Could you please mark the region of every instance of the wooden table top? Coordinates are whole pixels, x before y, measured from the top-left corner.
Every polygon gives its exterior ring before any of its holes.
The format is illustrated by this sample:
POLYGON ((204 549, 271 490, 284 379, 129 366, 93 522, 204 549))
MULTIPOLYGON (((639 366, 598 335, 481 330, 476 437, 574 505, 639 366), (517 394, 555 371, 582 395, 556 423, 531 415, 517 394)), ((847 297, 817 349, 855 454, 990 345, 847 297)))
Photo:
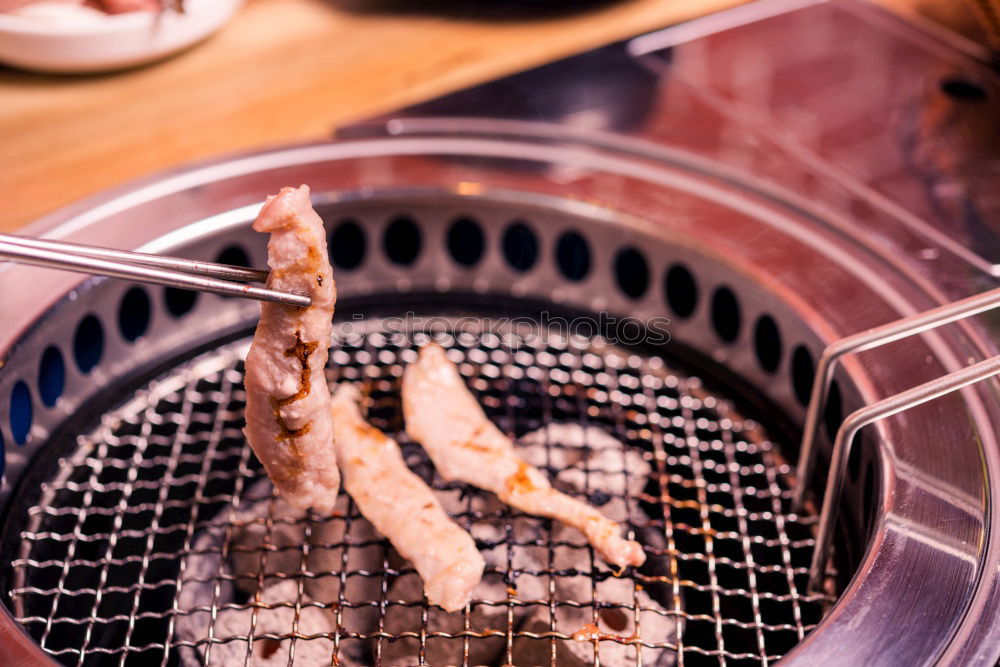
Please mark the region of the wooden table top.
MULTIPOLYGON (((562 12, 525 7, 498 10, 482 0, 250 0, 234 21, 211 39, 167 61, 125 72, 84 76, 41 75, 0 68, 0 195, 0 231, 15 230, 75 199, 159 170, 222 154, 330 137, 334 127, 659 27, 738 4, 744 0, 631 0, 591 3, 588 9, 562 12)), ((884 0, 908 5, 914 0, 884 0)))

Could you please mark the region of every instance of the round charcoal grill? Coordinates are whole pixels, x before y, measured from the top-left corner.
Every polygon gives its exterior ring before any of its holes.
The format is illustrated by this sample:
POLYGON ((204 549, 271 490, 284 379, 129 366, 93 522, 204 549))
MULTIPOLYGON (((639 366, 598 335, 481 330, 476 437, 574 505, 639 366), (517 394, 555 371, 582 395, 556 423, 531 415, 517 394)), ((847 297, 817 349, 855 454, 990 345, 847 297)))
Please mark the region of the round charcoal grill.
MULTIPOLYGON (((410 467, 431 484, 454 519, 471 531, 487 561, 487 573, 468 610, 449 615, 423 601, 413 571, 344 497, 332 516, 287 514, 242 437, 242 360, 259 307, 253 302, 18 267, 0 269, 3 366, 0 372, 0 434, 4 448, 2 581, 5 631, 0 653, 10 660, 70 664, 554 664, 752 665, 880 655, 889 636, 896 663, 921 664, 976 645, 984 620, 980 576, 993 551, 988 531, 994 465, 982 448, 994 444, 997 404, 982 386, 943 397, 863 432, 849 460, 829 568, 814 588, 807 579, 817 524, 816 498, 793 512, 794 463, 816 362, 825 342, 941 302, 935 286, 903 259, 811 210, 789 193, 784 199, 674 154, 654 156, 511 125, 518 133, 413 134, 283 150, 200 167, 124 189, 58 214, 33 230, 53 237, 250 266, 264 266, 266 238, 248 229, 264 195, 288 184, 308 183, 328 228, 339 293, 329 381, 358 383, 371 422, 399 440, 410 467), (488 494, 443 482, 402 428, 398 379, 420 344, 433 338, 446 347, 491 418, 565 490, 600 506, 642 541, 649 560, 641 569, 613 572, 570 530, 502 507, 488 494)), ((806 488, 823 489, 832 434, 853 409, 942 374, 990 348, 982 332, 966 322, 842 362, 825 406, 819 463, 806 488)))
MULTIPOLYGON (((461 661, 464 650, 505 664, 558 663, 582 625, 625 616, 641 620, 633 635, 591 644, 586 654, 619 665, 623 650, 609 648, 609 642, 626 645, 630 664, 654 653, 657 664, 673 664, 678 650, 690 661, 776 660, 816 625, 830 596, 801 592, 812 544, 811 519, 789 513, 788 469, 760 426, 743 418, 728 401, 705 389, 699 379, 668 368, 662 361, 594 340, 570 339, 546 332, 529 337, 466 331, 462 334, 338 335, 330 379, 363 383, 371 395, 370 419, 401 439, 411 466, 443 492, 452 487, 435 476, 423 450, 405 440, 398 397, 400 372, 422 342, 434 339, 450 348, 492 419, 515 437, 557 422, 596 427, 616 437, 621 446, 549 438, 545 448, 612 447, 617 458, 633 447, 653 472, 634 498, 619 494, 627 521, 653 556, 649 566, 627 577, 630 594, 603 600, 600 583, 615 575, 586 546, 553 538, 550 522, 502 510, 481 511, 486 494, 461 486, 463 509, 453 517, 466 526, 490 520, 502 528, 499 539, 478 541, 492 564, 459 632, 446 630, 425 603, 394 599, 392 583, 414 570, 388 564, 388 544, 356 526, 364 520, 352 505, 334 521, 347 523, 342 541, 276 546, 266 515, 253 519, 263 528, 264 540, 243 556, 252 566, 240 571, 225 556, 241 545, 236 533, 245 526, 230 513, 247 502, 268 503, 272 498, 257 491, 266 477, 242 439, 242 361, 248 345, 242 339, 170 370, 103 418, 45 484, 20 536, 22 553, 12 563, 12 611, 46 650, 71 665, 87 655, 146 665, 186 655, 192 665, 211 658, 209 645, 236 642, 244 653, 250 624, 233 633, 220 614, 253 609, 254 596, 224 595, 213 588, 258 578, 260 561, 276 551, 304 566, 280 572, 279 580, 310 581, 326 575, 369 579, 379 598, 350 600, 346 591, 333 599, 312 602, 297 596, 266 604, 327 608, 351 629, 337 634, 331 658, 351 665, 376 663, 396 639, 410 636, 406 648, 432 665, 461 661), (563 588, 563 580, 590 577, 586 599, 524 597, 518 589, 563 588), (347 552, 340 572, 309 569, 309 551, 328 550, 335 563, 347 552), (476 611, 511 608, 507 623, 478 627, 476 611), (420 604, 419 623, 393 627, 395 611, 420 604), (544 568, 519 566, 524 550, 545 550, 544 568), (525 617, 547 616, 543 627, 526 626, 525 617), (190 563, 213 560, 212 572, 190 563), (635 589, 653 592, 638 604, 635 589), (204 626, 188 634, 174 631, 192 625, 204 626), (358 627, 367 608, 378 612, 358 627), (202 535, 222 536, 202 545, 202 535)), ((604 506, 613 500, 600 483, 608 476, 630 474, 625 458, 616 469, 586 467, 581 497, 604 506)), ((280 634, 261 630, 253 636, 290 643, 316 641, 323 636, 297 636, 290 627, 280 634)))

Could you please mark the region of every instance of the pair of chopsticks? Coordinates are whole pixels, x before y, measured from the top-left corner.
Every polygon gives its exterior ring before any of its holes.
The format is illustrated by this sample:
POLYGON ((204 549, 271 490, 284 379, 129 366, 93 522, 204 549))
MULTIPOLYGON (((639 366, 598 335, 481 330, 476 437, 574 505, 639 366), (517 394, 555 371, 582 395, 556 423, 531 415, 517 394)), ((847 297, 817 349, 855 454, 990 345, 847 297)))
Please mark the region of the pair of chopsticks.
POLYGON ((307 296, 283 292, 255 286, 247 283, 265 283, 268 271, 151 254, 133 252, 79 244, 0 234, 0 259, 38 266, 126 279, 178 288, 260 300, 300 307, 309 307, 312 300, 307 296))

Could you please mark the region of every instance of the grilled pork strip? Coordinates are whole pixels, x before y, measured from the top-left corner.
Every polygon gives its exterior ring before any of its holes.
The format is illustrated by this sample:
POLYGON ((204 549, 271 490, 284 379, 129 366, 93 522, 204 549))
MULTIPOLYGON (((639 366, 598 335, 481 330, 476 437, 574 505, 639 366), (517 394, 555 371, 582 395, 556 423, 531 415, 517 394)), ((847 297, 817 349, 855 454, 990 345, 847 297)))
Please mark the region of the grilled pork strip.
POLYGON ((266 285, 272 289, 309 295, 313 302, 307 309, 267 302, 261 305, 261 317, 245 364, 246 424, 244 432, 250 445, 263 464, 275 488, 289 504, 301 509, 312 507, 323 513, 331 512, 338 496, 340 477, 334 449, 330 397, 324 373, 332 332, 332 320, 336 295, 322 220, 311 206, 308 187, 283 188, 279 194, 268 198, 252 227, 257 231, 270 233, 267 261, 271 269, 266 285))
POLYGON ((402 556, 412 562, 423 580, 425 593, 429 601, 449 611, 456 611, 465 607, 483 574, 484 560, 471 536, 449 517, 429 487, 407 467, 397 443, 363 419, 358 406, 359 394, 352 386, 344 385, 335 394, 332 401, 337 456, 343 471, 345 488, 357 504, 361 512, 393 545, 402 556))
POLYGON ((591 506, 552 488, 547 476, 517 455, 512 441, 491 423, 440 345, 430 344, 422 347, 417 361, 409 365, 404 373, 402 395, 404 416, 408 433, 421 443, 444 479, 462 481, 494 493, 504 502, 527 513, 555 519, 580 530, 606 561, 619 567, 641 565, 646 559, 640 543, 620 537, 621 527, 591 506))

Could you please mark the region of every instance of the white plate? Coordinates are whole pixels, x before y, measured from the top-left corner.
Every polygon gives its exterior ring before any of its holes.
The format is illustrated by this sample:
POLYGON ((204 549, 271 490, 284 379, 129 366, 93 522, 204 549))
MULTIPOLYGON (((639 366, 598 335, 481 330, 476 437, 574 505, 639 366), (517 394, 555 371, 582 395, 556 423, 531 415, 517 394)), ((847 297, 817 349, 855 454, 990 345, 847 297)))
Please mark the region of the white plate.
POLYGON ((124 68, 152 61, 166 56, 207 37, 225 24, 242 4, 244 0, 186 0, 183 15, 169 10, 161 13, 145 11, 62 20, 49 17, 0 13, 0 62, 22 68, 52 72, 93 72, 124 68))

